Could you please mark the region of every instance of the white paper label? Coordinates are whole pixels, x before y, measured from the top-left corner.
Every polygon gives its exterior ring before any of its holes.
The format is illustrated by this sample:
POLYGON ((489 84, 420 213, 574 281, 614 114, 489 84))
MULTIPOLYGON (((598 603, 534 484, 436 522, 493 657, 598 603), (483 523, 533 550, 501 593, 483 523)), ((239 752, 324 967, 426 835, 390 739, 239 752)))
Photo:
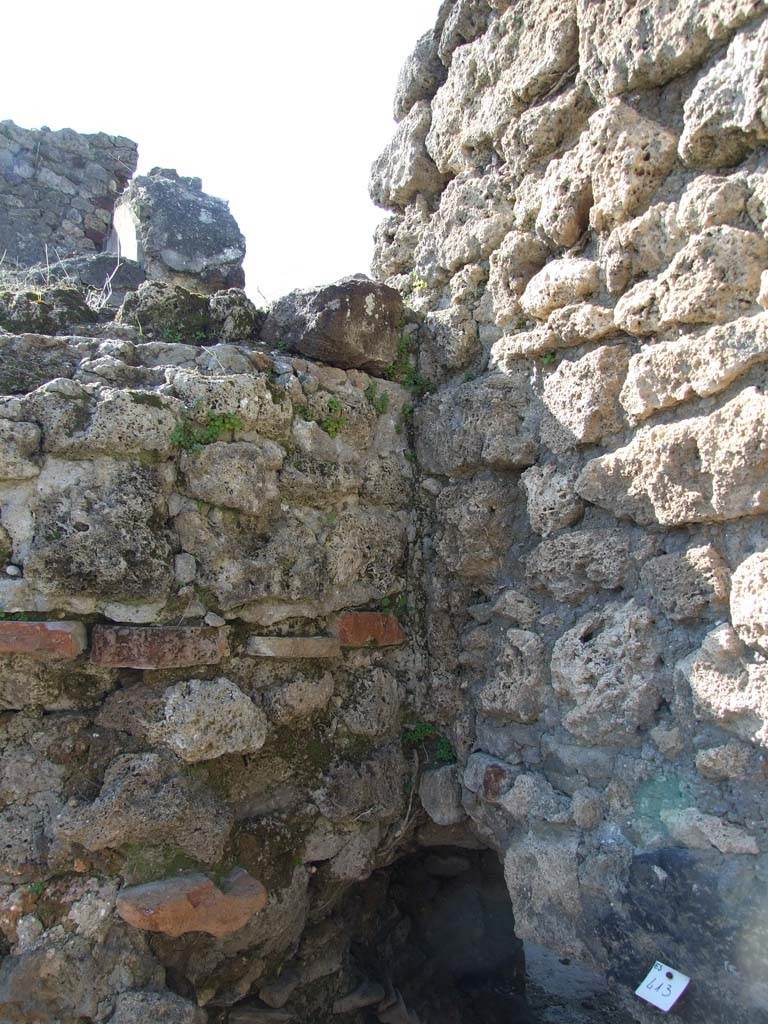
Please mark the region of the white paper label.
POLYGON ((657 961, 636 990, 636 995, 665 1012, 671 1009, 689 984, 690 978, 665 964, 657 961))

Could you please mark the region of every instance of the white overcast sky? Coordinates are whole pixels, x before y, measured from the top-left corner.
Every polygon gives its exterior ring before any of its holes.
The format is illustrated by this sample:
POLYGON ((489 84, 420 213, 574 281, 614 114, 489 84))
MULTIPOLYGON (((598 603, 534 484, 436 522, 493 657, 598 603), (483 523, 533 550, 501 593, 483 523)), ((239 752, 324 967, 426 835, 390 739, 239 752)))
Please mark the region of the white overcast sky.
POLYGON ((391 111, 398 70, 419 36, 433 24, 440 0, 296 0, 281 3, 178 0, 66 0, 39 0, 33 4, 8 4, 3 13, 3 54, 0 63, 0 120, 11 119, 24 128, 71 128, 83 132, 103 131, 130 137, 139 144, 140 172, 155 166, 175 167, 180 173, 202 177, 204 190, 227 200, 247 240, 246 276, 248 292, 259 302, 258 289, 271 301, 292 288, 324 283, 350 273, 369 271, 374 227, 385 214, 373 207, 367 195, 368 169, 395 129, 391 111))

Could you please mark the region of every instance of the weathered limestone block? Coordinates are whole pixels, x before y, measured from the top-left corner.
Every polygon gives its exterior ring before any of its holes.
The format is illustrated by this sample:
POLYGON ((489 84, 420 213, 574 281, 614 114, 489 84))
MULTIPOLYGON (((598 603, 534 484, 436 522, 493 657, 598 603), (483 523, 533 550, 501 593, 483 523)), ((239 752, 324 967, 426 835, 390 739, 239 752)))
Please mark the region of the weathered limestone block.
POLYGON ((601 346, 577 360, 563 360, 552 373, 545 378, 543 390, 543 402, 553 421, 544 424, 542 431, 543 439, 556 451, 563 450, 576 444, 594 443, 622 429, 623 424, 619 402, 619 395, 626 376, 630 353, 626 346, 601 346))
POLYGON ((394 101, 394 117, 397 122, 401 121, 416 103, 423 100, 431 100, 445 79, 447 72, 438 55, 438 41, 433 31, 429 31, 422 36, 400 70, 394 101))
POLYGON ((115 686, 115 679, 112 673, 81 664, 74 666, 67 665, 64 672, 56 661, 27 655, 7 655, 0 658, 0 707, 4 710, 18 710, 29 707, 37 707, 51 712, 93 707, 115 686))
POLYGON ((516 777, 512 786, 499 800, 499 804, 516 822, 529 822, 536 819, 554 824, 567 824, 571 819, 571 802, 568 797, 556 791, 542 774, 522 772, 516 777))
POLYGON ((458 0, 450 8, 441 28, 438 51, 440 59, 446 67, 450 67, 455 50, 465 44, 471 42, 486 30, 490 14, 490 3, 486 0, 458 0))
POLYGON ((194 679, 169 687, 163 695, 160 713, 156 721, 148 723, 146 734, 150 742, 166 744, 183 762, 192 763, 210 760, 231 753, 254 753, 263 746, 266 738, 267 724, 264 712, 230 680, 222 677, 211 681, 194 679))
POLYGON ((370 612, 347 612, 340 617, 336 625, 336 630, 341 647, 369 647, 396 646, 407 642, 407 634, 396 617, 388 613, 370 612))
POLYGON ((763 0, 703 0, 694 4, 669 4, 664 0, 654 0, 639 7, 631 0, 609 0, 600 3, 578 0, 580 35, 580 68, 596 96, 603 98, 662 85, 695 67, 719 43, 725 41, 733 30, 764 10, 763 0))
POLYGON ((630 600, 627 604, 612 604, 583 618, 555 643, 551 662, 552 684, 559 698, 576 703, 574 707, 565 713, 563 720, 564 727, 587 743, 619 745, 650 725, 659 702, 659 653, 651 614, 630 600))
POLYGON ((482 752, 474 752, 468 757, 462 779, 464 787, 484 802, 498 804, 511 787, 521 770, 519 764, 505 761, 482 752))
POLYGON ((27 393, 55 378, 72 376, 80 360, 80 355, 65 339, 33 334, 10 335, 0 334, 0 393, 7 395, 27 393))
POLYGON ((577 39, 574 2, 523 0, 489 23, 488 31, 470 45, 463 46, 453 53, 446 82, 432 100, 433 124, 426 146, 442 172, 456 174, 475 165, 482 167, 494 150, 498 151, 501 138, 510 122, 530 103, 558 82, 576 59, 577 39))
POLYGON ((673 165, 676 157, 676 137, 660 125, 641 116, 621 100, 615 100, 593 114, 575 146, 558 159, 550 162, 543 177, 542 188, 543 201, 536 222, 537 232, 556 245, 567 247, 574 245, 589 225, 599 231, 608 231, 637 214, 650 199, 673 165))
POLYGON ((627 378, 621 393, 621 402, 626 411, 638 421, 659 410, 696 397, 705 397, 723 390, 752 366, 768 360, 768 313, 751 317, 743 317, 724 325, 712 328, 703 335, 650 345, 631 358, 627 378))
POLYGON ((447 389, 427 399, 420 407, 416 416, 416 445, 419 462, 425 472, 442 475, 459 475, 483 466, 499 469, 524 468, 535 460, 538 448, 532 428, 527 421, 530 412, 531 390, 525 364, 516 375, 494 374, 447 389))
POLYGON ((615 590, 624 582, 630 565, 631 541, 627 536, 614 530, 596 529, 581 529, 567 532, 539 544, 526 559, 526 572, 540 588, 547 589, 558 601, 577 602, 587 595, 600 589, 615 590))
POLYGON ((389 735, 396 732, 399 724, 400 698, 397 681, 391 673, 379 668, 375 668, 354 681, 342 713, 343 722, 352 734, 374 738, 389 735))
POLYGON ((393 820, 404 806, 402 787, 406 772, 406 765, 400 748, 390 745, 378 749, 358 765, 346 760, 334 766, 324 779, 322 787, 312 795, 322 815, 330 821, 337 823, 348 822, 365 813, 369 819, 374 817, 380 821, 393 820))
POLYGON ((271 720, 278 725, 286 725, 311 716, 324 709, 334 694, 335 682, 331 672, 325 672, 317 676, 300 674, 267 692, 265 696, 265 704, 271 720))
MULTIPOLYGON (((17 955, 5 957, 0 972, 0 1013, 7 1021, 49 1024, 70 1024, 85 1019, 102 1022, 117 998, 133 989, 163 989, 165 971, 150 952, 142 936, 131 936, 122 924, 114 924, 103 941, 94 943, 82 935, 66 934, 60 926, 49 929, 33 946, 17 955)), ((162 1024, 198 1024, 199 1017, 169 1016, 162 1024)), ((133 1017, 130 1024, 139 1024, 141 1017, 133 1017)), ((163 1018, 153 1018, 153 1024, 158 1024, 163 1018)), ((126 1017, 116 1018, 125 1024, 126 1017)))
POLYGON ((672 525, 698 522, 725 521, 768 511, 768 494, 764 485, 768 457, 765 450, 768 433, 768 402, 756 388, 751 387, 744 390, 720 410, 707 416, 640 430, 627 446, 588 462, 577 481, 577 492, 585 499, 642 524, 657 523, 672 525))
POLYGON ((95 664, 112 668, 120 667, 144 669, 165 669, 217 664, 230 654, 226 629, 203 627, 153 626, 147 627, 94 625, 92 632, 91 661, 95 664))
POLYGON ((415 252, 416 268, 429 279, 435 269, 451 275, 467 263, 478 263, 487 258, 499 245, 514 223, 513 199, 509 182, 499 171, 492 171, 482 177, 468 172, 459 175, 451 181, 442 194, 438 209, 423 232, 415 252))
POLYGON ((275 512, 279 503, 279 493, 276 476, 282 466, 285 453, 283 448, 273 442, 265 441, 259 444, 247 442, 217 442, 184 454, 181 460, 181 469, 184 474, 186 491, 193 497, 215 505, 234 509, 255 516, 269 516, 275 512))
POLYGON ((203 932, 221 938, 240 930, 267 903, 267 892, 263 885, 241 868, 235 868, 217 885, 204 874, 189 874, 122 889, 117 898, 116 908, 119 916, 129 924, 144 931, 157 932, 176 938, 189 932, 203 932))
POLYGON ((689 183, 680 199, 677 211, 677 223, 683 232, 693 233, 703 228, 724 224, 738 225, 744 214, 749 196, 748 175, 738 173, 725 176, 717 174, 700 174, 689 183))
POLYGON ((207 342, 210 322, 208 299, 179 285, 166 281, 150 280, 140 285, 137 291, 127 294, 116 316, 116 322, 136 328, 146 337, 197 345, 207 342))
POLYGON ((768 551, 761 551, 750 556, 740 563, 733 574, 730 601, 731 621, 741 640, 748 645, 756 648, 764 654, 768 653, 768 551))
POLYGON ((435 545, 437 552, 450 570, 467 579, 492 580, 501 567, 511 539, 510 531, 518 494, 512 482, 484 474, 444 487, 436 501, 437 527, 435 545))
POLYGON ((358 275, 318 289, 292 292, 272 305, 262 331, 262 340, 268 343, 283 343, 289 350, 344 368, 356 368, 379 374, 395 360, 403 311, 402 301, 397 291, 358 275))
POLYGON ((374 234, 374 252, 372 260, 372 273, 375 278, 386 282, 397 279, 397 275, 408 275, 407 283, 410 289, 412 271, 415 263, 415 252, 428 223, 430 215, 425 198, 418 196, 413 203, 409 204, 403 215, 397 214, 386 218, 378 225, 374 234))
POLYGON ((419 783, 419 794, 423 808, 429 817, 436 825, 447 826, 460 823, 467 817, 461 803, 461 792, 457 765, 445 765, 424 772, 419 783))
POLYGON ((238 437, 255 432, 264 437, 279 441, 290 437, 292 417, 292 406, 288 397, 278 398, 270 391, 267 375, 259 373, 215 375, 203 375, 198 372, 181 369, 168 374, 169 381, 175 393, 190 410, 193 421, 204 424, 207 418, 219 416, 235 416, 240 424, 236 432, 238 437))
POLYGON ((588 342, 598 341, 616 332, 613 320, 613 310, 590 302, 576 302, 553 311, 545 323, 537 324, 534 328, 504 336, 491 347, 489 366, 506 372, 514 372, 516 360, 578 346, 588 342))
POLYGON ((738 163, 757 145, 768 140, 768 113, 765 108, 766 79, 768 75, 768 24, 764 22, 756 28, 738 33, 731 42, 725 56, 700 79, 684 106, 684 130, 680 140, 680 155, 685 162, 693 166, 727 167, 738 163))
POLYGON ((575 489, 577 473, 575 469, 562 471, 554 464, 532 466, 521 475, 521 484, 526 494, 528 518, 532 529, 545 537, 557 531, 576 524, 581 519, 584 509, 584 504, 575 489))
POLYGON ((642 582, 648 587, 655 599, 673 621, 685 621, 699 618, 710 609, 720 611, 727 601, 730 587, 730 572, 722 557, 711 544, 689 548, 686 552, 662 555, 651 559, 642 567, 641 574, 642 582))
POLYGON ((661 819, 676 842, 689 848, 709 850, 713 847, 725 854, 746 854, 757 855, 759 850, 756 840, 741 827, 728 823, 717 817, 703 813, 694 807, 662 810, 660 814, 661 819))
POLYGON ((232 812, 218 801, 199 781, 186 774, 179 774, 177 765, 155 753, 119 756, 107 769, 100 794, 93 803, 67 810, 58 818, 56 831, 59 839, 79 844, 89 850, 115 849, 134 843, 161 846, 166 843, 177 846, 190 856, 210 865, 220 860, 232 825, 232 812))
POLYGON ((74 596, 91 593, 100 599, 146 602, 165 598, 172 576, 172 560, 166 518, 165 491, 168 477, 163 467, 103 458, 85 462, 66 462, 49 457, 35 483, 36 490, 30 502, 35 518, 35 532, 25 565, 26 573, 43 592, 74 596))
POLYGON ((652 196, 675 162, 677 139, 675 135, 658 124, 640 116, 630 107, 619 101, 614 101, 605 108, 592 115, 589 121, 589 137, 596 159, 592 173, 592 188, 594 203, 590 213, 590 224, 598 232, 608 231, 636 214, 652 196))
POLYGON ((476 704, 480 713, 511 721, 530 723, 537 720, 543 706, 546 681, 545 650, 543 642, 539 636, 529 631, 513 628, 505 631, 495 658, 490 661, 490 676, 482 684, 477 693, 476 704))
POLYGON ((552 261, 530 279, 520 298, 520 305, 526 314, 541 320, 545 320, 552 311, 589 296, 597 289, 599 281, 598 268, 594 262, 586 259, 566 258, 552 261))
POLYGON ((548 251, 545 245, 531 233, 514 230, 507 234, 499 247, 491 254, 488 286, 493 302, 494 321, 500 326, 508 326, 520 318, 521 311, 520 298, 530 280, 544 265, 548 256, 548 251))
POLYGON ((631 334, 642 335, 652 334, 678 324, 698 324, 721 323, 750 312, 755 306, 760 288, 760 277, 768 259, 768 244, 759 234, 728 226, 715 226, 693 236, 684 248, 677 253, 672 262, 657 278, 637 284, 619 300, 615 308, 615 322, 617 327, 631 334))
POLYGON ((140 263, 150 278, 166 280, 209 292, 245 285, 242 264, 245 254, 245 241, 225 201, 203 193, 200 179, 181 176, 173 169, 153 168, 148 175, 135 178, 121 197, 115 211, 114 223, 122 252, 140 263))
POLYGON ((516 179, 520 179, 541 161, 562 149, 566 143, 578 136, 595 106, 592 96, 583 82, 578 81, 575 85, 566 89, 551 99, 528 108, 511 121, 500 142, 501 153, 511 168, 516 179))
POLYGON ((445 309, 433 311, 426 314, 420 333, 419 362, 420 372, 429 380, 434 382, 444 380, 447 375, 467 367, 482 350, 478 338, 477 322, 463 305, 453 305, 445 309))
POLYGON ((697 717, 711 721, 741 738, 768 747, 768 671, 764 663, 755 663, 746 658, 746 650, 735 631, 728 623, 717 627, 706 636, 700 647, 676 665, 680 674, 689 684, 697 717))
POLYGON ((425 142, 432 120, 432 115, 429 102, 421 101, 416 104, 399 124, 394 136, 372 167, 369 190, 372 201, 380 207, 397 210, 403 209, 419 192, 426 195, 440 193, 445 180, 426 151, 425 142))
POLYGON ((19 480, 28 479, 38 475, 40 471, 40 466, 34 457, 40 448, 41 432, 37 423, 0 419, 0 480, 19 480))
POLYGON ((71 458, 99 455, 137 455, 144 452, 153 452, 162 457, 168 457, 173 451, 172 437, 181 411, 181 405, 171 397, 144 391, 107 388, 87 390, 71 381, 55 380, 33 392, 24 400, 24 410, 42 427, 43 437, 42 446, 44 451, 71 458))
POLYGON ((73 659, 84 651, 87 643, 87 636, 84 624, 77 622, 54 621, 50 622, 27 622, 1 621, 0 626, 0 654, 19 654, 48 659, 73 659))
POLYGON ((205 1024, 206 1015, 203 1009, 169 991, 158 992, 148 991, 131 991, 122 993, 115 1000, 115 1010, 110 1020, 110 1024, 205 1024))
POLYGON ((617 226, 608 237, 602 253, 600 262, 605 269, 605 277, 608 290, 614 294, 620 294, 638 277, 656 273, 666 266, 687 241, 688 235, 710 225, 703 223, 692 224, 687 232, 679 223, 679 206, 673 203, 658 203, 653 205, 643 214, 617 226))
POLYGON ((504 873, 511 900, 516 909, 515 925, 518 936, 556 949, 563 954, 569 954, 584 959, 586 951, 579 935, 578 921, 582 912, 581 889, 579 878, 579 837, 577 833, 567 832, 547 833, 539 836, 532 830, 524 834, 516 833, 506 852, 504 859, 504 873))
POLYGON ((698 751, 695 760, 697 771, 706 778, 716 781, 723 781, 728 779, 743 778, 747 776, 753 759, 753 747, 735 740, 722 745, 698 751))
POLYGON ((264 317, 241 289, 231 288, 217 291, 211 296, 208 304, 211 323, 211 333, 222 341, 246 341, 254 338, 259 334, 264 317))

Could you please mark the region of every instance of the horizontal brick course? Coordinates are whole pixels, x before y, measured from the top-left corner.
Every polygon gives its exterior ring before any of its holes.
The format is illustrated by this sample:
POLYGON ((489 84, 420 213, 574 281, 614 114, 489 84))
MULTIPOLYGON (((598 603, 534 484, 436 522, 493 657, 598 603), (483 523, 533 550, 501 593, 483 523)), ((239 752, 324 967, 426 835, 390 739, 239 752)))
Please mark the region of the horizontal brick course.
POLYGON ((84 651, 87 644, 87 634, 84 626, 81 622, 64 621, 29 622, 18 621, 0 621, 0 654, 22 654, 39 658, 62 659, 74 659, 84 651))
POLYGON ((226 630, 217 628, 156 626, 152 627, 98 625, 93 627, 91 659, 95 664, 118 668, 157 669, 189 667, 217 664, 229 655, 229 644, 226 630))
POLYGON ((407 641, 407 635, 396 617, 390 614, 377 612, 348 612, 341 616, 337 624, 337 633, 340 643, 344 647, 388 646, 401 645, 407 641))
POLYGON ((253 636, 248 639, 247 653, 255 657, 285 659, 323 659, 340 657, 341 651, 339 641, 334 637, 267 637, 253 636))

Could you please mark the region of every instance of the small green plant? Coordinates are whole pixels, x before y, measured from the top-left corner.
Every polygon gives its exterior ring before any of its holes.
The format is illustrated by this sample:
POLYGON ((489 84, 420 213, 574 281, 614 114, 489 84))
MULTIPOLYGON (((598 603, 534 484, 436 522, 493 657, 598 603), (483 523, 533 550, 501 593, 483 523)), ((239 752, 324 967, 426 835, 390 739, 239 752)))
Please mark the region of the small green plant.
POLYGON ((411 285, 412 291, 419 293, 426 291, 428 288, 428 282, 415 271, 412 274, 411 285))
POLYGON ((229 413, 217 414, 210 413, 203 421, 198 421, 192 416, 185 416, 175 428, 171 436, 171 440, 174 445, 186 451, 191 451, 216 442, 226 433, 241 429, 242 421, 238 415, 229 413))
POLYGON ((45 881, 39 880, 29 884, 29 890, 34 896, 39 897, 43 895, 45 891, 45 881))
POLYGON ((551 365, 555 363, 557 358, 556 352, 551 351, 549 352, 545 353, 541 356, 543 365, 551 365))
POLYGON ((288 342, 283 339, 279 339, 275 345, 275 349, 280 352, 286 352, 288 349, 288 342))
POLYGON ((336 524, 338 517, 336 511, 331 510, 323 515, 321 518, 322 525, 327 528, 333 528, 336 524))
POLYGON ((389 395, 386 391, 379 392, 378 387, 375 381, 370 381, 364 392, 367 399, 378 415, 383 415, 388 411, 390 399, 389 395))
POLYGON ((385 596, 381 602, 381 607, 382 611, 394 614, 401 619, 408 615, 408 603, 406 594, 401 591, 394 600, 390 596, 385 596))
POLYGON ((417 462, 417 456, 415 452, 410 449, 404 450, 404 456, 406 460, 414 464, 417 462))
POLYGON ((403 730, 402 738, 404 743, 410 745, 415 745, 437 736, 438 732, 434 724, 420 721, 410 725, 403 730))
POLYGON ((457 758, 456 753, 450 741, 431 723, 421 721, 411 724, 403 730, 402 739, 404 745, 411 748, 423 747, 430 763, 440 765, 456 763, 457 758))
POLYGON ((320 427, 334 439, 347 425, 347 418, 344 412, 342 402, 337 397, 332 397, 328 399, 328 413, 319 423, 320 427))
POLYGON ((435 390, 435 385, 421 374, 415 364, 412 341, 409 335, 403 330, 399 340, 396 358, 384 371, 384 375, 387 379, 395 381, 410 390, 413 396, 419 398, 435 390))

